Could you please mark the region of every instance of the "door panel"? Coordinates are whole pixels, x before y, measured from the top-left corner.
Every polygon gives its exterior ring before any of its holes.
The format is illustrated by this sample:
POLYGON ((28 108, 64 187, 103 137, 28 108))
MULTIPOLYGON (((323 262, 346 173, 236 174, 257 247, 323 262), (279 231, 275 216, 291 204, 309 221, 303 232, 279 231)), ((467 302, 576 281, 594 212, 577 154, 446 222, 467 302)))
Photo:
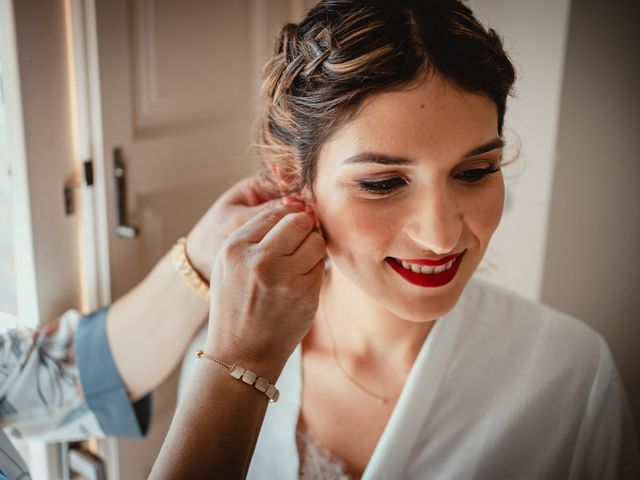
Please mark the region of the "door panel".
MULTIPOLYGON (((109 208, 109 247, 112 301, 118 298, 138 283, 179 237, 185 235, 216 198, 238 178, 254 171, 257 164, 250 157, 251 126, 259 107, 257 102, 260 70, 273 45, 276 32, 289 15, 290 7, 288 0, 96 0, 96 15, 101 95, 103 149, 109 208), (126 170, 127 222, 139 228, 139 235, 133 239, 116 236, 117 213, 113 161, 115 148, 122 149, 126 170)), ((122 440, 118 442, 119 477, 129 479, 147 478, 165 436, 174 412, 178 377, 177 370, 154 395, 151 428, 144 440, 122 440)))
POLYGON ((224 2, 212 2, 208 0, 192 0, 182 3, 177 9, 175 1, 137 0, 133 5, 132 38, 134 59, 135 130, 139 132, 156 127, 172 128, 182 124, 224 121, 231 118, 244 119, 249 112, 250 106, 246 94, 250 90, 251 76, 250 28, 251 3, 246 1, 224 2))

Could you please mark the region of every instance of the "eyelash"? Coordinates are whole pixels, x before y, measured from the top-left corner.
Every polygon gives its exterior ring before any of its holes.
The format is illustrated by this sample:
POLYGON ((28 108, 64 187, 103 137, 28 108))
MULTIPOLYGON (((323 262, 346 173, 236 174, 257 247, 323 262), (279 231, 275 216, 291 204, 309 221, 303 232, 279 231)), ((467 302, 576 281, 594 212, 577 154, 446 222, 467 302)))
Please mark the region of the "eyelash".
MULTIPOLYGON (((360 189, 366 192, 381 195, 389 194, 397 188, 407 184, 405 180, 400 177, 395 177, 390 179, 386 179, 381 181, 362 181, 358 182, 360 189)), ((464 183, 471 185, 479 184, 493 174, 501 170, 500 168, 493 166, 482 169, 472 169, 465 171, 460 175, 456 177, 467 175, 471 175, 471 177, 466 177, 466 179, 462 179, 464 183)))

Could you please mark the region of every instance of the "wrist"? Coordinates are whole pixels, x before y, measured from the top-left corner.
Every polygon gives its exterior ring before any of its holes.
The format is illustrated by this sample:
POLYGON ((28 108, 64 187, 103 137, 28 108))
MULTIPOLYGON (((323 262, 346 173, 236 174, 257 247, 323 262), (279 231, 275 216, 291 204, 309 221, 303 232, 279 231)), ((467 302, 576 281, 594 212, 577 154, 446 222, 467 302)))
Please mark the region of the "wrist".
POLYGON ((205 359, 217 364, 224 368, 231 377, 253 387, 267 396, 270 402, 274 403, 278 401, 280 393, 275 384, 279 375, 278 371, 262 366, 257 370, 255 367, 247 368, 246 361, 244 366, 236 362, 232 363, 228 363, 220 359, 213 355, 210 355, 201 350, 197 350, 195 355, 200 359, 205 359))
POLYGON ((264 353, 259 353, 245 347, 217 342, 207 342, 203 353, 228 364, 233 364, 241 366, 246 370, 250 370, 254 372, 259 376, 266 377, 270 382, 275 384, 285 366, 288 359, 281 356, 264 353))
POLYGON ((211 266, 207 262, 202 260, 202 256, 199 254, 198 243, 195 239, 194 241, 192 231, 186 236, 185 252, 193 268, 202 278, 208 282, 210 281, 211 271, 211 266))
POLYGON ((188 255, 186 247, 187 240, 184 237, 177 240, 176 244, 172 247, 171 254, 173 264, 176 271, 183 279, 189 287, 192 290, 203 299, 209 302, 210 296, 210 292, 209 281, 206 279, 197 271, 188 255))

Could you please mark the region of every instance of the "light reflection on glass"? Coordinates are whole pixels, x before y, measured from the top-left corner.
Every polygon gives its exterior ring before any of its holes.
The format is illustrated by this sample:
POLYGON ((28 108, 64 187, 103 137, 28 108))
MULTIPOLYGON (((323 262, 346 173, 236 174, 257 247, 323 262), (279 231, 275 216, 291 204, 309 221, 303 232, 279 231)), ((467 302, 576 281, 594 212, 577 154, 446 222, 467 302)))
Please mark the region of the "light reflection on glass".
POLYGON ((0 312, 17 314, 17 303, 14 258, 12 227, 12 185, 11 168, 7 144, 7 130, 5 106, 5 94, 2 79, 2 66, 0 62, 0 312))

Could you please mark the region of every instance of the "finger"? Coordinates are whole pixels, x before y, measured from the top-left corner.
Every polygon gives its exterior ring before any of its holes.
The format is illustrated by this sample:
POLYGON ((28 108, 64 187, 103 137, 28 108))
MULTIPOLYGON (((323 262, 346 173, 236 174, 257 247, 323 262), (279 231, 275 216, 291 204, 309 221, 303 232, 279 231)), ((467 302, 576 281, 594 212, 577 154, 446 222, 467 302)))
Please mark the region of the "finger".
POLYGON ((311 231, 314 225, 313 221, 309 214, 303 211, 297 211, 286 215, 268 232, 260 242, 260 246, 269 251, 282 256, 288 256, 295 252, 311 231))
POLYGON ((311 215, 317 228, 319 228, 319 222, 314 203, 309 201, 303 197, 297 194, 293 194, 281 198, 284 204, 291 204, 298 203, 304 205, 305 211, 311 215))
POLYGON ((243 213, 246 213, 248 219, 253 217, 265 210, 272 209, 280 205, 284 205, 281 198, 275 198, 270 200, 269 200, 254 206, 246 207, 243 213))
POLYGON ((233 209, 233 214, 236 218, 236 225, 242 226, 262 212, 264 211, 273 209, 282 204, 281 199, 277 197, 277 199, 270 200, 252 207, 241 206, 237 205, 233 206, 228 206, 229 209, 233 209))
POLYGON ((242 179, 236 183, 228 190, 221 197, 222 202, 228 205, 234 205, 238 204, 250 206, 260 203, 260 198, 254 194, 255 186, 258 180, 254 177, 248 177, 242 179))
POLYGON ((278 192, 271 191, 266 188, 256 175, 242 179, 237 183, 227 192, 229 196, 224 200, 231 205, 236 205, 255 206, 279 197, 278 192))
POLYGON ((296 269, 305 273, 309 272, 319 261, 323 259, 326 251, 326 243, 323 237, 314 231, 310 232, 302 243, 293 254, 289 257, 291 262, 296 265, 296 269))
MULTIPOLYGON (((247 207, 242 207, 236 206, 236 208, 241 210, 236 212, 241 222, 239 223, 243 224, 260 213, 265 210, 271 209, 279 205, 285 204, 286 205, 291 205, 301 210, 305 208, 305 204, 300 201, 289 201, 285 202, 283 197, 277 197, 255 206, 247 207)), ((306 207, 308 212, 308 207, 306 207)))
POLYGON ((263 210, 254 217, 249 220, 232 235, 234 241, 250 243, 259 243, 275 225, 284 217, 288 214, 300 211, 298 207, 291 205, 278 204, 272 208, 263 210))
POLYGON ((318 291, 324 279, 325 268, 325 264, 324 259, 319 260, 304 276, 305 280, 310 280, 318 287, 318 291))
POLYGON ((290 194, 292 195, 287 195, 283 197, 282 198, 283 203, 288 204, 299 203, 306 204, 306 202, 300 195, 294 194, 290 194))

